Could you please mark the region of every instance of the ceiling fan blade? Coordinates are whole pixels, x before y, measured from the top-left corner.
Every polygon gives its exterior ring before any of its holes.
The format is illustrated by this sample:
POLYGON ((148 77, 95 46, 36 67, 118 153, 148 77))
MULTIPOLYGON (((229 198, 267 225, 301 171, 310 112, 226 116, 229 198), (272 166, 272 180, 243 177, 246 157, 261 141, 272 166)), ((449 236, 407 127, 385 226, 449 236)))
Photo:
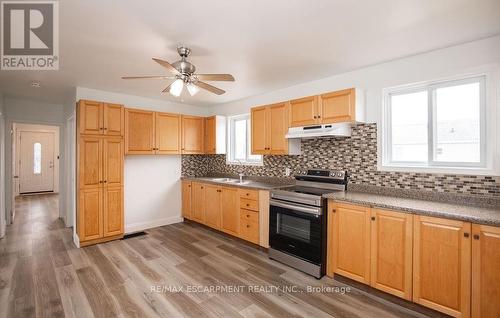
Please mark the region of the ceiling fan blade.
POLYGON ((170 84, 166 87, 164 87, 166 88, 162 90, 162 94, 163 93, 169 92, 171 87, 172 83, 170 84))
POLYGON ((180 72, 169 63, 166 61, 156 58, 152 58, 153 60, 165 68, 170 72, 175 75, 180 75, 180 72))
POLYGON ((225 91, 209 84, 208 84, 204 82, 198 81, 192 84, 194 84, 195 85, 206 90, 216 94, 219 95, 221 95, 225 93, 225 91))
POLYGON ((176 77, 170 76, 125 76, 121 78, 124 79, 173 79, 176 77))
POLYGON ((195 75, 199 80, 212 81, 235 81, 234 77, 230 74, 195 74, 195 75))

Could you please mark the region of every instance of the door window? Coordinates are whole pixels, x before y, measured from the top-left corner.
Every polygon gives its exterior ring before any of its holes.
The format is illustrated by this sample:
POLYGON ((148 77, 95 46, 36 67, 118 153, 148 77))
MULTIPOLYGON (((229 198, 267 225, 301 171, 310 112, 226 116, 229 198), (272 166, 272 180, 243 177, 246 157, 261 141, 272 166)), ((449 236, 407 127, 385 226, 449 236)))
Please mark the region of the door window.
POLYGON ((39 142, 35 143, 34 142, 33 151, 34 149, 33 154, 34 158, 33 159, 33 173, 36 174, 41 174, 41 151, 42 151, 41 147, 41 143, 37 143, 39 142))

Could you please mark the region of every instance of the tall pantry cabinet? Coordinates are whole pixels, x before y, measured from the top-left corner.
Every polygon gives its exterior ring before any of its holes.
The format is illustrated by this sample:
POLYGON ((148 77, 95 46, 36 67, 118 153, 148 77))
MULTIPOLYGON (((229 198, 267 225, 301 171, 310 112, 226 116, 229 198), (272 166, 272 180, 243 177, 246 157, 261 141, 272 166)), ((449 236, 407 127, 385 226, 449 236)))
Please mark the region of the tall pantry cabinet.
POLYGON ((116 239, 123 237, 124 227, 123 182, 124 168, 124 105, 111 104, 85 100, 80 100, 77 107, 77 230, 80 246, 84 246, 116 239))

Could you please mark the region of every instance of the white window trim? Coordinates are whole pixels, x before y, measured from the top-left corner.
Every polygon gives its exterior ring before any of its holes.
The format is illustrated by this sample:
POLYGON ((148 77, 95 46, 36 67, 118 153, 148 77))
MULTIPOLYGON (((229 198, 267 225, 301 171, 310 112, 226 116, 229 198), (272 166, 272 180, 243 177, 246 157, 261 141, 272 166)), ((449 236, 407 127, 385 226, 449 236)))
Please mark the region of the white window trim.
MULTIPOLYGON (((261 155, 261 159, 257 161, 246 161, 232 160, 232 149, 234 149, 234 125, 231 123, 235 120, 242 118, 248 118, 247 125, 247 131, 248 135, 251 135, 251 118, 249 113, 245 113, 247 114, 242 114, 230 116, 227 117, 227 147, 226 164, 231 165, 257 166, 263 166, 263 158, 261 155)), ((247 140, 247 158, 251 151, 251 140, 247 140)))
MULTIPOLYGON (((500 105, 497 104, 500 100, 497 96, 498 87, 496 85, 499 81, 498 77, 499 73, 499 66, 494 66, 482 67, 479 71, 475 72, 433 81, 422 82, 415 84, 386 88, 382 90, 382 111, 380 123, 377 130, 378 149, 377 162, 377 171, 428 173, 459 174, 472 175, 481 175, 500 176, 499 161, 500 140, 497 136, 497 123, 500 123, 500 105), (451 82, 467 82, 481 77, 485 79, 481 88, 485 91, 482 95, 483 99, 481 102, 481 137, 484 142, 481 150, 482 166, 475 164, 457 167, 442 165, 448 163, 435 163, 431 166, 417 162, 407 162, 401 163, 389 162, 390 140, 390 109, 390 94, 406 93, 412 90, 419 90, 443 86, 447 86, 451 82)), ((432 159, 433 152, 429 150, 429 159, 432 159)), ((435 138, 431 133, 428 138, 435 138)), ((433 143, 429 143, 430 148, 433 143)), ((431 106, 435 103, 429 103, 431 106)))

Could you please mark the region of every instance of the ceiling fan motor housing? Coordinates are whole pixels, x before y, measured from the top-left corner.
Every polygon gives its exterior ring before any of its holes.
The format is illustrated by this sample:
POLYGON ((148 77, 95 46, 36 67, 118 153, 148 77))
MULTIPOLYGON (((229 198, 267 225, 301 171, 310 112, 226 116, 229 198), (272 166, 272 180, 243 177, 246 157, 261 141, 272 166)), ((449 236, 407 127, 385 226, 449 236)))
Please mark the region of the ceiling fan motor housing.
POLYGON ((185 60, 184 56, 182 59, 173 63, 172 64, 173 67, 178 70, 181 74, 186 75, 190 75, 194 73, 196 69, 194 65, 191 63, 185 60))

